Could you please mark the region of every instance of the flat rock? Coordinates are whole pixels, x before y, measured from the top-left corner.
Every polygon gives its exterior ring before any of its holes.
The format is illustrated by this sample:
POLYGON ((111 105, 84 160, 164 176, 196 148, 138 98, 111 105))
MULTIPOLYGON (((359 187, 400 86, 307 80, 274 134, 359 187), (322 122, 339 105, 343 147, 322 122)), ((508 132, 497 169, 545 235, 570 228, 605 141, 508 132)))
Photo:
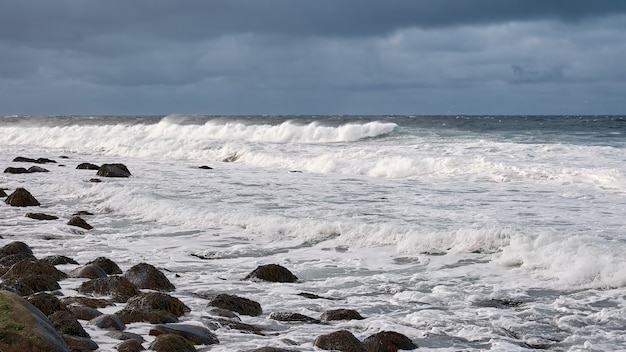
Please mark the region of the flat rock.
POLYGON ((336 309, 332 310, 329 310, 322 313, 321 318, 322 321, 351 320, 363 320, 364 318, 357 311, 350 309, 336 309))
POLYGON ((218 344, 219 341, 216 335, 204 327, 195 325, 185 324, 160 324, 152 327, 149 334, 153 336, 158 336, 162 334, 175 334, 183 337, 195 345, 205 345, 218 344))
POLYGON ((299 313, 285 312, 275 312, 270 314, 269 318, 274 320, 286 322, 296 322, 317 323, 321 323, 321 321, 317 319, 299 313))
POLYGON ((42 213, 26 213, 26 217, 37 220, 55 220, 60 219, 56 216, 50 215, 42 213))
POLYGON ((27 169, 22 167, 7 167, 4 171, 4 173, 15 174, 24 174, 29 173, 31 172, 27 169))
POLYGON ((30 173, 47 172, 49 172, 49 170, 38 166, 33 166, 28 169, 29 174, 30 173))

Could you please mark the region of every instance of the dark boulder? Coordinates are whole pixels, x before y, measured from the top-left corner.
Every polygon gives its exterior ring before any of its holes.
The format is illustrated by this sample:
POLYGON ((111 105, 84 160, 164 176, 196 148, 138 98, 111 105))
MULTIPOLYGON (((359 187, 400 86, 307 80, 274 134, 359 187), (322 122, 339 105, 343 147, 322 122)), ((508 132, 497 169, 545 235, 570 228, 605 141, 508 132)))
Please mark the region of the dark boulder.
POLYGON ((226 309, 218 308, 214 308, 208 311, 212 315, 226 318, 240 320, 239 316, 235 313, 232 311, 226 309))
POLYGON ((93 308, 83 306, 75 305, 71 305, 66 308, 78 319, 89 321, 99 316, 103 315, 103 313, 93 308))
POLYGON ((48 293, 41 292, 25 297, 27 301, 37 308, 43 313, 47 316, 49 316, 58 311, 67 310, 67 307, 55 296, 48 293))
POLYGON ((116 313, 125 324, 136 322, 149 322, 155 324, 172 323, 177 321, 179 317, 191 310, 181 301, 177 298, 171 296, 164 293, 152 292, 147 293, 142 293, 128 300, 127 305, 121 310, 116 313))
POLYGON ((218 344, 219 341, 216 335, 209 330, 201 326, 185 324, 167 324, 165 325, 156 325, 152 327, 148 333, 152 336, 158 336, 164 334, 175 334, 183 337, 195 345, 205 345, 218 344))
POLYGON ((172 334, 163 334, 158 336, 150 345, 150 349, 159 352, 197 352, 197 351, 192 343, 186 339, 178 335, 172 334))
POLYGON ((247 298, 241 297, 235 295, 223 294, 219 294, 212 300, 207 305, 229 310, 236 312, 240 314, 252 316, 258 316, 262 314, 262 309, 259 303, 254 301, 247 298))
POLYGON ((125 325, 117 315, 111 314, 104 315, 100 315, 90 320, 89 323, 90 325, 94 325, 102 329, 113 330, 117 330, 122 331, 126 329, 125 325))
POLYGON ((104 335, 117 340, 135 340, 140 342, 144 342, 145 340, 144 339, 141 335, 129 332, 116 330, 113 330, 106 333, 104 335))
POLYGON ((90 280, 81 284, 78 289, 78 292, 85 294, 92 294, 104 296, 110 296, 115 302, 122 303, 127 302, 130 298, 139 294, 137 287, 125 278, 120 276, 107 276, 109 277, 98 278, 90 280))
POLYGON ((351 333, 345 330, 342 330, 318 336, 314 341, 313 345, 325 350, 333 350, 345 352, 368 352, 367 348, 351 333))
POLYGON ((274 282, 291 283, 295 282, 299 279, 287 269, 284 267, 276 264, 260 265, 243 279, 247 280, 256 279, 265 281, 274 282))
POLYGON ((9 167, 4 170, 4 173, 15 174, 24 174, 29 173, 31 172, 27 169, 22 167, 9 167))
POLYGON ((19 207, 34 206, 39 206, 40 204, 38 200, 28 191, 25 189, 20 187, 15 190, 11 195, 9 195, 5 201, 5 203, 10 205, 19 207))
POLYGON ((85 221, 85 220, 78 216, 72 216, 68 222, 67 225, 79 227, 88 230, 93 229, 93 226, 92 226, 85 221))
POLYGON ((30 173, 47 172, 49 172, 49 170, 38 166, 33 166, 28 169, 29 174, 30 173))
POLYGON ((265 336, 260 328, 250 324, 243 323, 240 321, 222 318, 218 318, 202 317, 202 321, 205 326, 210 329, 215 330, 225 327, 233 330, 237 330, 244 333, 250 333, 262 336, 265 336))
POLYGON ((349 309, 337 309, 333 310, 329 310, 322 313, 321 318, 322 321, 349 320, 362 320, 364 319, 357 311, 349 309))
POLYGON ((78 267, 69 272, 69 276, 75 278, 86 278, 93 279, 107 277, 106 272, 102 268, 95 264, 86 264, 86 265, 78 267))
POLYGON ((50 163, 56 163, 56 161, 52 159, 44 158, 40 158, 36 159, 25 157, 24 157, 19 156, 15 158, 14 157, 13 162, 20 162, 37 163, 41 164, 50 163))
POLYGON ((56 216, 50 215, 42 213, 26 213, 26 217, 37 220, 56 220, 59 218, 56 216))
POLYGON ((88 264, 95 264, 102 268, 108 275, 121 274, 122 274, 122 271, 116 263, 109 259, 105 257, 99 257, 94 260, 87 263, 88 264))
POLYGON ((145 349, 142 345, 140 341, 133 339, 127 339, 116 346, 116 350, 119 352, 135 352, 144 351, 145 349))
POLYGON ((121 177, 123 178, 130 177, 131 173, 125 165, 117 163, 112 164, 103 164, 98 170, 97 175, 104 177, 121 177))
POLYGON ((8 290, 22 296, 32 295, 37 292, 57 290, 61 288, 58 282, 53 277, 45 275, 26 275, 22 276, 7 278, 3 278, 0 284, 0 289, 8 290))
POLYGON ((320 323, 321 321, 317 319, 298 313, 284 312, 275 312, 270 314, 269 318, 274 320, 286 322, 297 322, 316 323, 320 323))
POLYGON ((91 337, 84 329, 77 319, 73 316, 71 312, 67 311, 58 311, 48 316, 53 325, 56 330, 61 334, 65 334, 74 336, 85 337, 91 337))
POLYGON ((42 312, 22 298, 11 292, 5 291, 0 291, 0 351, 5 352, 43 351, 50 352, 70 352, 70 349, 52 325, 50 321, 42 312))
POLYGON ((57 269, 52 265, 46 262, 35 259, 25 259, 13 265, 2 277, 2 279, 16 278, 27 275, 42 275, 49 276, 56 280, 60 280, 64 279, 68 277, 68 275, 61 271, 57 269))
POLYGON ((73 259, 66 256, 60 255, 51 255, 40 259, 41 261, 46 262, 53 265, 74 264, 78 265, 79 263, 77 262, 73 259))
POLYGON ((139 289, 148 289, 160 291, 174 291, 175 289, 174 285, 170 282, 164 274, 152 265, 145 263, 140 263, 135 265, 126 271, 123 276, 136 285, 139 289))
POLYGON ((22 242, 18 241, 14 241, 0 248, 0 267, 9 267, 22 260, 27 259, 35 259, 32 251, 28 245, 22 242))
POLYGON ((5 193, 6 189, 4 188, 0 188, 0 197, 4 197, 8 196, 6 192, 5 193))
POLYGON ((114 305, 113 303, 105 299, 100 299, 88 297, 77 296, 65 297, 60 300, 68 307, 73 305, 76 306, 82 306, 92 308, 103 308, 114 305))
POLYGON ((101 167, 100 166, 90 163, 81 163, 75 168, 78 169, 95 170, 97 170, 101 167))
POLYGON ((413 350, 419 348, 407 336, 393 331, 383 331, 370 336, 365 339, 363 343, 370 352, 396 352, 399 350, 413 350))
POLYGON ((292 350, 275 347, 259 347, 261 348, 257 348, 249 350, 243 351, 246 352, 299 352, 296 350, 292 350))
POLYGON ((99 347, 96 342, 87 337, 83 337, 65 334, 63 334, 62 337, 63 339, 70 348, 72 352, 81 352, 94 351, 98 349, 99 347))

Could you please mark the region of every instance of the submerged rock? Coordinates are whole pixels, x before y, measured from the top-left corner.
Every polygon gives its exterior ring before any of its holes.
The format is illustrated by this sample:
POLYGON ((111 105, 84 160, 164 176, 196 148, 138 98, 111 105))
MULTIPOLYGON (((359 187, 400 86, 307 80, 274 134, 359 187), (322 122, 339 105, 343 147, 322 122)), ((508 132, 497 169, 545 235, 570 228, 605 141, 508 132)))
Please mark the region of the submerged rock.
POLYGON ((10 205, 19 207, 34 206, 39 206, 40 204, 38 200, 28 191, 25 189, 20 187, 15 190, 11 195, 9 195, 5 201, 5 203, 10 205))
POLYGON ((100 166, 90 163, 81 163, 75 168, 78 169, 95 170, 97 170, 101 167, 100 166))
POLYGON ((42 213, 27 213, 25 216, 32 219, 39 220, 55 220, 60 219, 56 216, 50 215, 42 213))
POLYGON ((218 344, 219 341, 216 335, 206 328, 200 326, 187 324, 167 324, 165 325, 161 324, 159 325, 155 325, 149 332, 150 335, 157 336, 164 334, 175 334, 183 337, 195 345, 205 345, 218 344))
POLYGON ((27 169, 22 167, 7 167, 4 171, 4 173, 15 174, 24 174, 29 173, 31 172, 27 169))
POLYGON ((284 312, 275 312, 270 314, 269 318, 274 320, 286 322, 297 322, 316 323, 320 323, 321 321, 317 319, 298 313, 284 312))
POLYGON ((115 330, 122 331, 126 329, 125 325, 117 315, 111 314, 104 314, 93 318, 89 322, 90 325, 94 325, 102 329, 115 330))
POLYGON ((38 166, 33 166, 28 169, 29 174, 30 173, 47 172, 49 172, 49 170, 38 166))

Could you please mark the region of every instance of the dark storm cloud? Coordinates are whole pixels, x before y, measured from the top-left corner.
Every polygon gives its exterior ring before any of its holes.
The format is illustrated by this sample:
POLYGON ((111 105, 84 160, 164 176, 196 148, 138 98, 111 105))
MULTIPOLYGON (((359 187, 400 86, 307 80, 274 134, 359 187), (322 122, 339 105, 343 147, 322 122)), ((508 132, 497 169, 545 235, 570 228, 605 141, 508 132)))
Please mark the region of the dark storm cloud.
MULTIPOLYGON (((536 94, 549 94, 550 90, 568 92, 574 104, 597 95, 598 106, 620 106, 615 90, 625 93, 626 68, 621 62, 626 54, 626 1, 494 0, 381 1, 377 0, 180 0, 92 1, 82 0, 25 0, 0 2, 0 107, 16 112, 34 107, 55 114, 60 106, 67 109, 89 107, 102 112, 210 112, 251 113, 302 112, 343 113, 362 112, 448 112, 458 108, 476 111, 550 106, 538 96, 535 105, 526 103, 536 94), (496 102, 487 100, 486 95, 499 96, 496 102), (584 84, 595 89, 581 89, 584 84)), ((554 106, 568 106, 562 102, 554 106)))

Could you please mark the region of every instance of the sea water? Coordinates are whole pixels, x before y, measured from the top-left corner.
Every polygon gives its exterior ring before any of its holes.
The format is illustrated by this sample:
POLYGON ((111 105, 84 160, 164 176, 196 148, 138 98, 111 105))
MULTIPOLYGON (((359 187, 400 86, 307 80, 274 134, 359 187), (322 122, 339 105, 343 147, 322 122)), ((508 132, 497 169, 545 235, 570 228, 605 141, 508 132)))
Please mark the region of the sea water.
MULTIPOLYGON (((425 351, 521 351, 542 348, 559 351, 626 351, 626 117, 614 116, 173 116, 0 116, 0 167, 30 166, 12 162, 16 156, 54 158, 58 163, 41 165, 50 173, 0 174, 0 185, 9 193, 18 186, 28 189, 42 204, 36 211, 61 217, 59 221, 36 221, 23 216, 29 210, 1 204, 0 245, 19 240, 31 246, 37 258, 60 253, 83 263, 104 255, 125 269, 144 261, 161 269, 178 288, 174 294, 193 310, 180 320, 201 326, 208 315, 207 297, 223 292, 258 300, 265 312, 259 317, 242 316, 243 321, 262 328, 266 337, 223 328, 216 331, 221 343, 204 350, 229 351, 271 346, 312 352, 315 336, 345 328, 361 339, 380 331, 391 330, 407 335, 425 351), (273 312, 295 312, 318 318, 323 311, 337 308, 355 309, 367 319, 321 325, 277 322, 268 317, 273 312), (259 265, 274 263, 286 267, 300 279, 298 283, 282 284, 241 280, 259 265), (80 163, 124 163, 133 175, 129 178, 90 182, 96 171, 74 169, 80 163), (66 225, 67 219, 79 209, 95 213, 84 218, 95 228, 88 231, 66 225), (306 299, 297 293, 312 293, 329 299, 306 299)), ((93 326, 85 326, 104 352, 118 343, 93 326)), ((62 282, 65 295, 73 295, 82 278, 62 282)), ((149 324, 133 323, 127 330, 148 337, 149 324)), ((75 266, 60 266, 68 272, 75 266)), ((106 308, 112 313, 122 307, 106 308)))

